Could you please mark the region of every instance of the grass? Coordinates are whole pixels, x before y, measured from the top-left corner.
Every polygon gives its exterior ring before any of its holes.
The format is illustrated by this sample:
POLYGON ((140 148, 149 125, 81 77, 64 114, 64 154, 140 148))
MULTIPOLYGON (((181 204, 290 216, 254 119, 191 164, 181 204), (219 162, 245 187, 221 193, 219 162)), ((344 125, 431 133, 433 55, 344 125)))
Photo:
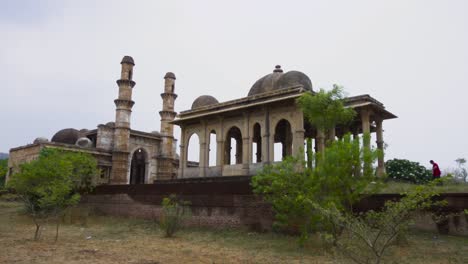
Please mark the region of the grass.
MULTIPOLYGON (((417 186, 417 184, 408 183, 404 182, 392 181, 388 181, 382 190, 380 190, 380 193, 403 193, 417 186)), ((450 181, 452 182, 447 182, 440 186, 436 186, 436 190, 440 191, 442 193, 468 193, 468 183, 456 182, 450 181)))
MULTIPOLYGON (((225 229, 221 230, 194 228, 183 229, 173 238, 163 238, 163 232, 151 221, 91 215, 86 221, 71 221, 75 224, 62 224, 58 243, 53 243, 54 232, 53 223, 45 226, 42 239, 38 241, 32 241, 34 227, 30 219, 21 213, 21 206, 18 202, 0 202, 0 263, 81 263, 114 264, 125 263, 144 264, 169 263, 350 263, 345 259, 341 259, 321 243, 318 237, 312 237, 303 249, 297 248, 297 237, 273 233, 253 233, 242 230, 225 229)), ((411 233, 409 237, 410 245, 394 247, 385 263, 468 263, 468 237, 440 236, 436 238, 430 233, 411 233)))

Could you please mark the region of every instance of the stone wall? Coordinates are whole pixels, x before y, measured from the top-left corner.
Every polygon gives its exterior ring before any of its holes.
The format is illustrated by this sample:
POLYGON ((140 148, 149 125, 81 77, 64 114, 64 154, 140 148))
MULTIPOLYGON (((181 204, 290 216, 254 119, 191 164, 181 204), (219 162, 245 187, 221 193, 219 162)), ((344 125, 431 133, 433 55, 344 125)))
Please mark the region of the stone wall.
POLYGON ((257 230, 267 230, 271 228, 273 216, 269 205, 263 202, 261 198, 252 194, 249 182, 245 177, 231 177, 226 180, 213 180, 214 178, 206 178, 194 180, 177 180, 152 184, 132 185, 115 185, 99 186, 94 193, 83 198, 82 203, 90 206, 99 212, 112 215, 150 219, 157 219, 161 214, 161 202, 163 198, 176 193, 180 199, 190 202, 191 216, 186 222, 187 225, 195 226, 226 227, 245 227, 257 230))
MULTIPOLYGON (((236 177, 224 177, 183 179, 168 181, 158 181, 154 184, 134 185, 115 185, 99 186, 93 194, 85 197, 82 202, 105 214, 130 217, 139 217, 149 219, 157 219, 161 213, 161 202, 163 198, 176 193, 179 198, 191 202, 192 217, 187 221, 187 225, 198 226, 206 226, 218 228, 229 227, 239 227, 257 230, 270 230, 272 225, 274 216, 270 206, 259 197, 253 194, 250 185, 250 177, 238 176, 236 177)), ((460 212, 468 208, 468 194, 445 194, 441 196, 449 202, 444 213, 453 213, 438 224, 431 218, 430 213, 423 213, 418 216, 414 225, 415 228, 429 231, 460 235, 468 235, 468 217, 460 212)), ((375 210, 381 208, 388 199, 397 200, 402 196, 395 194, 381 194, 364 198, 356 207, 357 211, 375 210)))

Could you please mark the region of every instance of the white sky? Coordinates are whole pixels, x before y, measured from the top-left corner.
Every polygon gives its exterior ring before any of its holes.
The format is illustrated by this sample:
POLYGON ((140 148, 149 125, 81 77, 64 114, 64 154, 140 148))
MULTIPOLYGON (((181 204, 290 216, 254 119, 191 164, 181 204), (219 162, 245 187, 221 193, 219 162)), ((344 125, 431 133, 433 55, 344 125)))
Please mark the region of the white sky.
POLYGON ((189 109, 193 100, 199 95, 210 94, 223 101, 244 97, 257 79, 271 72, 277 63, 285 70, 300 70, 310 77, 316 90, 320 88, 330 89, 333 83, 342 84, 349 95, 369 94, 384 103, 387 109, 400 118, 384 122, 384 139, 388 145, 386 158, 406 158, 429 166, 428 160, 433 159, 443 168, 455 166, 455 158, 468 157, 468 140, 464 134, 468 129, 466 101, 468 94, 468 1, 390 0, 346 1, 214 1, 70 1, 0 0, 0 90, 0 152, 7 152, 10 148, 30 143, 40 135, 50 139, 57 130, 68 127, 93 129, 98 124, 114 120, 115 108, 113 101, 118 95, 115 80, 119 78, 121 57, 131 55, 135 60, 134 78, 137 83, 133 93, 134 105, 132 117, 132 128, 145 131, 159 130, 160 120, 158 112, 162 106, 163 76, 169 70, 176 74, 177 111, 189 109))

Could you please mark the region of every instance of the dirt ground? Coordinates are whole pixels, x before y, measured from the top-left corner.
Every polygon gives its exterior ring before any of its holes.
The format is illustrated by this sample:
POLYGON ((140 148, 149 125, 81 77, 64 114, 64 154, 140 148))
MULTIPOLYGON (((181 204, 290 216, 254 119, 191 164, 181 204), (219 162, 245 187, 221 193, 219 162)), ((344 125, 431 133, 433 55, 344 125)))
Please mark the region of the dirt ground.
MULTIPOLYGON (((136 264, 177 263, 340 263, 350 263, 345 260, 340 260, 328 253, 320 243, 313 240, 303 249, 297 248, 297 238, 283 235, 250 233, 246 231, 225 230, 186 229, 176 234, 175 238, 164 238, 155 224, 149 221, 95 216, 89 217, 85 222, 81 219, 78 223, 61 225, 58 243, 54 243, 55 227, 51 224, 46 226, 39 241, 33 241, 34 226, 31 220, 20 213, 19 204, 0 202, 0 263, 86 263, 107 264, 130 263, 136 264)), ((412 243, 408 247, 396 248, 392 253, 397 257, 389 263, 468 263, 468 238, 454 237, 435 237, 431 234, 418 234, 411 238, 412 243)))

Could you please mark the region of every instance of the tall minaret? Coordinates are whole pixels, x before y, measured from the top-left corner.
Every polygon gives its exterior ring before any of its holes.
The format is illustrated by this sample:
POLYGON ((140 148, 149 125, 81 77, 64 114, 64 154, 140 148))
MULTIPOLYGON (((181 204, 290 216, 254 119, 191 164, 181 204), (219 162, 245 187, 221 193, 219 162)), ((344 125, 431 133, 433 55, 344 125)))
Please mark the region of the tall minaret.
POLYGON ((158 157, 158 171, 157 180, 163 180, 175 178, 176 171, 174 165, 175 158, 174 145, 174 136, 173 129, 174 125, 169 123, 175 119, 177 113, 174 110, 174 102, 178 95, 174 93, 176 76, 172 72, 168 72, 164 77, 165 82, 164 91, 161 95, 163 102, 163 109, 159 113, 161 117, 161 126, 160 131, 162 135, 162 143, 160 151, 160 155, 158 157))
POLYGON ((113 141, 112 165, 111 178, 111 184, 127 184, 128 182, 127 178, 128 170, 130 127, 130 121, 132 109, 134 102, 132 99, 132 90, 136 83, 132 80, 133 74, 134 61, 132 57, 128 56, 124 56, 121 62, 121 78, 117 82, 119 89, 118 99, 114 100, 116 107, 115 127, 113 141))

